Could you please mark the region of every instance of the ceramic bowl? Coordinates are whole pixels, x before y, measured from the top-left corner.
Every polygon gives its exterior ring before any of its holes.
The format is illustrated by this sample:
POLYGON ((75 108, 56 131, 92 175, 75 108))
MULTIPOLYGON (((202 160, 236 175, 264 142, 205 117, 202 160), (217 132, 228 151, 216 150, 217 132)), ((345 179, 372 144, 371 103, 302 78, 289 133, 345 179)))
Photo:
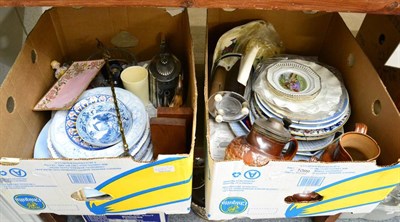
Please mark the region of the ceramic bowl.
MULTIPOLYGON (((110 146, 117 143, 121 140, 121 135, 118 123, 118 119, 116 110, 113 102, 98 102, 90 105, 83 110, 78 116, 76 125, 78 133, 83 140, 90 144, 97 146, 110 146)), ((120 103, 119 106, 120 114, 124 131, 127 132, 132 125, 132 119, 130 113, 123 103, 120 103)))

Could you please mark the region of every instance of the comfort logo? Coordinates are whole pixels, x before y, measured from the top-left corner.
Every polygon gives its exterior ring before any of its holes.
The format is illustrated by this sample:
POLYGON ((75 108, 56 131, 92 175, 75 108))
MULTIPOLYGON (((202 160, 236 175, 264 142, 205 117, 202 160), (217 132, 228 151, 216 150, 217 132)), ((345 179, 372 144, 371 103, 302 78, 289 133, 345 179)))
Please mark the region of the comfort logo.
POLYGON ((23 208, 31 210, 39 210, 47 208, 43 200, 33 195, 25 194, 14 195, 14 200, 17 204, 23 208))
POLYGON ((247 209, 248 205, 248 201, 245 199, 241 197, 228 197, 221 201, 219 208, 220 208, 220 211, 226 214, 238 214, 243 212, 247 209))

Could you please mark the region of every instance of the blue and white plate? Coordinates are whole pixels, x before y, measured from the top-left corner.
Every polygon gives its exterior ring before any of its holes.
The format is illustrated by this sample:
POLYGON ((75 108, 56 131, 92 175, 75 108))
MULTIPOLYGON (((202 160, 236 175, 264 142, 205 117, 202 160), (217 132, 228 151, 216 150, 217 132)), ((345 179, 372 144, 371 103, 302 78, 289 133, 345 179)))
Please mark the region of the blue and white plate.
MULTIPOLYGON (((79 136, 85 141, 90 144, 97 146, 103 147, 110 146, 122 140, 122 138, 119 127, 117 114, 114 102, 99 102, 90 105, 80 112, 77 119, 76 126, 79 136)), ((120 115, 124 132, 128 132, 128 131, 132 125, 132 119, 130 113, 126 107, 123 103, 119 103, 119 107, 120 115)))
MULTIPOLYGON (((77 121, 78 117, 83 110, 87 107, 100 102, 113 102, 114 100, 112 96, 110 95, 98 94, 100 95, 94 95, 83 98, 76 102, 68 112, 65 119, 65 127, 66 133, 69 138, 73 143, 82 148, 89 150, 94 150, 107 148, 109 146, 100 146, 91 144, 84 140, 79 134, 77 128, 77 121)), ((120 100, 118 104, 121 104, 120 100)))
MULTIPOLYGON (((106 148, 100 149, 97 148, 93 149, 85 149, 73 142, 69 137, 65 128, 68 111, 57 111, 54 116, 50 128, 51 128, 50 132, 51 142, 55 150, 62 156, 66 158, 90 158, 113 157, 118 157, 124 153, 124 149, 122 141, 106 148)), ((130 149, 141 140, 148 121, 148 117, 144 105, 137 96, 126 90, 119 88, 115 88, 115 92, 119 101, 123 101, 132 116, 132 126, 125 134, 127 144, 129 149, 130 149)), ((92 96, 103 95, 112 96, 111 87, 100 87, 88 90, 83 93, 80 98, 81 100, 92 96)))

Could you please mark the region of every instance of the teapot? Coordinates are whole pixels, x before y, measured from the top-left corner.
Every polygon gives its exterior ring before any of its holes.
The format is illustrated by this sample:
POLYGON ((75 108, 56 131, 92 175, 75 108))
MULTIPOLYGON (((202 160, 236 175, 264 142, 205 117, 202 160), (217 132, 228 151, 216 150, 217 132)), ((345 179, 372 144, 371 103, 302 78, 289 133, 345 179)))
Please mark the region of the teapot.
POLYGON ((284 118, 282 122, 274 118, 264 119, 260 118, 255 120, 252 128, 248 135, 238 137, 231 141, 225 151, 225 160, 243 160, 245 164, 252 166, 262 166, 266 164, 271 160, 289 160, 293 159, 298 149, 298 143, 296 139, 292 137, 288 129, 287 129, 291 123, 289 119, 284 118), (282 152, 286 144, 290 144, 284 155, 282 152))

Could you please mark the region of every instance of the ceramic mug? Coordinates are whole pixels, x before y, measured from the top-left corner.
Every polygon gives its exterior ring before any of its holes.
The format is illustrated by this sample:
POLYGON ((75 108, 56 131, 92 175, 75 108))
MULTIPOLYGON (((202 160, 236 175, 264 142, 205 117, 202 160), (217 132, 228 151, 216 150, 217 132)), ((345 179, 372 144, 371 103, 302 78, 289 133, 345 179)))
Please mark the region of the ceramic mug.
POLYGON ((148 71, 146 68, 139 66, 130 66, 123 70, 121 74, 121 79, 123 83, 124 88, 139 97, 142 102, 146 105, 149 103, 149 88, 148 75, 148 71))
POLYGON ((362 123, 356 123, 355 130, 345 133, 337 140, 326 148, 326 149, 319 159, 321 161, 327 162, 340 161, 372 161, 377 159, 381 151, 379 146, 373 138, 366 134, 368 129, 366 125, 362 123))

